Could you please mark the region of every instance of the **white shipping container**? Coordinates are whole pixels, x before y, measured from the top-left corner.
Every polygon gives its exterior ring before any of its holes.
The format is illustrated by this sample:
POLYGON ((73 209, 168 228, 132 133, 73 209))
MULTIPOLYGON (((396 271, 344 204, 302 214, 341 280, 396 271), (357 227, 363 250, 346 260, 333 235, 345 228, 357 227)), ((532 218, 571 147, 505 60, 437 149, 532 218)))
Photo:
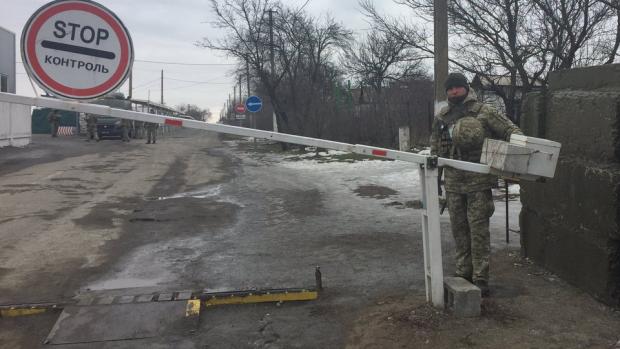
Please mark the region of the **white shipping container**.
POLYGON ((31 107, 26 105, 0 102, 0 147, 8 146, 21 147, 28 145, 31 141, 31 107))

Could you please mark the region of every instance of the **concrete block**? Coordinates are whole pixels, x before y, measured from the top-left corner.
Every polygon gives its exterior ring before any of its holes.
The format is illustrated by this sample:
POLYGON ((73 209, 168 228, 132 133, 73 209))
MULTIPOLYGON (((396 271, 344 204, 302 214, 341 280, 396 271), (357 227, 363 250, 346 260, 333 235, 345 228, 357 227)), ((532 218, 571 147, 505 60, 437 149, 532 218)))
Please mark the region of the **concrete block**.
POLYGON ((618 199, 618 191, 620 187, 620 165, 599 164, 579 159, 572 159, 562 158, 558 164, 555 178, 542 183, 521 181, 521 199, 523 206, 545 217, 554 217, 568 226, 579 227, 583 230, 583 234, 595 240, 620 239, 620 232, 619 221, 620 203, 618 199))
POLYGON ((481 293, 480 289, 461 277, 444 277, 444 302, 446 309, 453 312, 456 317, 475 317, 480 316, 481 310, 481 293))
POLYGON ((561 155, 584 157, 596 161, 616 161, 618 153, 617 147, 618 121, 618 102, 620 98, 620 91, 582 91, 566 90, 549 93, 547 100, 548 104, 545 116, 545 138, 562 143, 561 155))
POLYGON ((593 236, 589 236, 578 226, 572 226, 567 222, 563 222, 556 216, 542 216, 524 207, 520 219, 522 233, 521 242, 523 255, 532 259, 542 266, 556 274, 566 281, 582 289, 601 301, 611 305, 617 304, 620 300, 617 291, 620 286, 618 278, 613 276, 618 272, 614 266, 613 239, 594 239, 593 236))
POLYGON ((574 89, 586 89, 591 90, 603 88, 620 88, 620 64, 612 64, 610 65, 604 65, 580 68, 575 68, 568 70, 560 70, 552 72, 549 77, 549 90, 574 89))

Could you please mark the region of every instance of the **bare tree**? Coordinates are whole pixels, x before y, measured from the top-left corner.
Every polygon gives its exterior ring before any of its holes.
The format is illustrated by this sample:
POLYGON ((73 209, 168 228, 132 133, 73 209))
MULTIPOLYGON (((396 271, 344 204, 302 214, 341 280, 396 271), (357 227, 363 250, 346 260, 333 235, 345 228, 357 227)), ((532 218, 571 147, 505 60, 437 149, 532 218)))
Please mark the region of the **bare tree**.
POLYGON ((210 110, 208 108, 204 109, 203 109, 196 105, 190 104, 183 104, 176 107, 177 110, 186 115, 190 116, 195 119, 198 120, 206 121, 207 119, 211 114, 210 110))
MULTIPOLYGON (((449 4, 450 33, 451 37, 451 64, 467 72, 483 77, 504 101, 508 115, 513 117, 519 101, 516 91, 529 92, 537 83, 545 84, 549 73, 554 70, 613 61, 617 52, 618 32, 612 24, 618 12, 608 2, 615 0, 453 0, 449 4), (493 84, 497 75, 508 77, 510 87, 505 89, 493 84)), ((380 15, 369 0, 362 0, 361 4, 364 12, 379 29, 430 55, 433 51, 429 33, 424 26, 417 25, 380 15)), ((397 3, 409 7, 418 17, 430 23, 433 12, 433 0, 393 0, 397 3)))
POLYGON ((280 56, 287 52, 271 45, 270 34, 279 35, 269 27, 274 25, 266 17, 267 11, 281 8, 281 3, 271 0, 211 0, 211 7, 216 16, 213 25, 226 33, 222 39, 214 40, 205 37, 202 41, 197 43, 198 46, 221 51, 230 56, 237 58, 239 62, 239 70, 247 62, 258 79, 263 86, 276 113, 279 129, 285 132, 289 130, 287 116, 281 112, 281 102, 276 91, 284 75, 282 71, 276 68, 272 72, 269 66, 271 52, 276 50, 280 56))
POLYGON ((424 76, 422 64, 423 57, 409 45, 405 42, 394 37, 385 32, 376 30, 372 30, 367 36, 363 42, 357 42, 349 47, 342 60, 344 67, 359 80, 360 84, 370 86, 379 94, 381 94, 381 90, 385 83, 391 81, 402 81, 424 76))
POLYGON ((281 95, 287 96, 288 108, 291 112, 301 133, 307 131, 309 135, 320 137, 326 124, 324 120, 331 115, 319 110, 325 104, 330 96, 328 92, 333 84, 341 78, 342 72, 335 68, 332 62, 339 51, 348 46, 352 38, 351 32, 328 16, 321 19, 304 16, 298 12, 286 11, 282 16, 287 19, 282 21, 282 37, 285 41, 282 46, 287 47, 291 54, 282 55, 281 65, 285 75, 285 80, 281 90, 281 95))
POLYGON ((610 25, 611 20, 617 12, 610 6, 598 0, 533 0, 535 10, 541 32, 545 33, 546 44, 543 53, 537 57, 549 66, 549 71, 571 68, 577 66, 585 66, 601 64, 617 54, 617 46, 611 48, 617 36, 616 27, 610 25))
POLYGON ((225 37, 215 41, 205 38, 198 44, 203 47, 222 51, 238 59, 239 65, 235 75, 245 76, 245 66, 248 62, 254 80, 255 88, 267 94, 277 116, 278 127, 280 131, 302 134, 309 132, 320 135, 322 126, 317 126, 326 115, 318 111, 318 106, 323 104, 328 96, 325 92, 341 74, 336 71, 331 64, 337 51, 348 45, 352 33, 329 17, 320 20, 307 15, 302 9, 291 8, 276 0, 211 0, 211 6, 216 15, 215 26, 225 31, 225 37), (265 16, 270 11, 270 17, 265 16), (307 130, 312 125, 312 131, 307 130))

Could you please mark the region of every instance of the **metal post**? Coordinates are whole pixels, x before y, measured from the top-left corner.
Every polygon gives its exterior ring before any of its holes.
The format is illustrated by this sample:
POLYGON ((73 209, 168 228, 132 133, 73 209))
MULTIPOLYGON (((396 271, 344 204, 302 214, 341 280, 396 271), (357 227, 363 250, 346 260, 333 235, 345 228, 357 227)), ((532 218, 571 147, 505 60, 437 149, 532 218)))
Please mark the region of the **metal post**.
MULTIPOLYGON (((246 56, 246 77, 247 89, 247 93, 248 99, 251 95, 250 84, 250 74, 249 61, 246 56)), ((256 128, 255 119, 255 113, 250 113, 250 127, 252 128, 256 128)), ((254 142, 256 146, 256 139, 254 139, 254 142)))
POLYGON ((163 70, 161 70, 161 100, 160 102, 163 106, 164 102, 164 81, 163 70))
POLYGON ((506 198, 505 199, 506 221, 506 243, 509 244, 509 197, 508 193, 509 194, 508 190, 509 190, 508 180, 504 178, 506 198))
POLYGON ((426 290, 426 297, 428 302, 432 302, 434 306, 439 308, 444 306, 443 266, 441 244, 441 233, 439 215, 439 201, 437 181, 438 177, 438 169, 432 158, 428 158, 427 164, 420 165, 420 176, 423 193, 424 210, 422 214, 423 241, 424 255, 424 271, 426 290))
POLYGON ((129 73, 129 77, 128 94, 128 98, 131 99, 132 97, 133 88, 133 84, 132 69, 131 69, 129 73))
MULTIPOLYGON (((274 10, 271 9, 266 12, 269 12, 269 24, 270 46, 270 71, 273 79, 275 75, 275 62, 274 53, 273 30, 273 14, 274 10)), ((272 100, 273 114, 273 131, 278 133, 277 117, 274 104, 272 100)))

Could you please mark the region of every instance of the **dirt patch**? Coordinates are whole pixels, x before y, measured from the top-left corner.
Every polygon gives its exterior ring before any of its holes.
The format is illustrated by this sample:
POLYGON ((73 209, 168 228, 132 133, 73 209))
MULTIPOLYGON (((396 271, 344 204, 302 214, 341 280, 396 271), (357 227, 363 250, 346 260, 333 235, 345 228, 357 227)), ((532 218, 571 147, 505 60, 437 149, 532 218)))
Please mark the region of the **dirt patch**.
POLYGON ((354 190, 357 195, 363 197, 369 197, 379 199, 384 199, 389 197, 393 195, 397 195, 398 191, 392 189, 387 187, 375 185, 363 185, 354 190))
POLYGON ((280 215, 284 212, 298 218, 309 216, 321 215, 323 208, 323 199, 322 194, 318 189, 302 190, 277 189, 269 192, 267 197, 276 198, 281 201, 271 203, 270 215, 280 215))
POLYGON ((567 285, 558 278, 520 257, 518 251, 503 250, 492 255, 492 266, 491 297, 484 300, 482 306, 482 314, 479 318, 463 319, 456 318, 451 314, 436 309, 428 305, 423 294, 380 300, 368 308, 355 320, 348 339, 346 348, 566 348, 615 348, 620 338, 620 312, 606 307, 567 285))

